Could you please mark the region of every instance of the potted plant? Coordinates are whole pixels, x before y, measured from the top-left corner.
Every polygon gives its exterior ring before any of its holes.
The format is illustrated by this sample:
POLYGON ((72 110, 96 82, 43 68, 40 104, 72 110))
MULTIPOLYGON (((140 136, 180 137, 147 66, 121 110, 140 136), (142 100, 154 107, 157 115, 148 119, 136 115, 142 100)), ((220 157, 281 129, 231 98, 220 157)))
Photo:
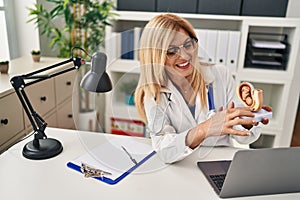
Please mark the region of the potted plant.
POLYGON ((136 80, 132 80, 132 81, 125 82, 121 84, 119 90, 120 88, 120 91, 125 93, 125 98, 126 104, 131 105, 135 105, 134 100, 134 93, 137 86, 137 82, 136 80))
MULTIPOLYGON (((39 29, 40 33, 46 35, 50 40, 49 45, 53 51, 59 49, 59 53, 58 57, 67 58, 71 58, 71 49, 76 46, 85 49, 89 54, 99 50, 101 46, 104 47, 105 31, 107 26, 111 26, 110 22, 116 14, 112 11, 114 7, 115 1, 111 0, 71 0, 43 0, 49 5, 49 9, 47 9, 41 4, 36 3, 33 8, 29 8, 29 14, 32 18, 27 21, 30 22, 34 22, 39 29)), ((90 112, 94 116, 94 111, 90 107, 89 92, 79 90, 78 115, 90 112)), ((82 66, 78 74, 77 80, 81 80, 81 76, 87 72, 87 67, 82 66)), ((82 52, 73 52, 86 60, 90 59, 82 52)))
POLYGON ((59 57, 68 58, 71 56, 71 49, 75 46, 82 47, 88 52, 98 50, 101 45, 104 46, 105 32, 106 26, 111 26, 110 22, 116 14, 112 11, 115 2, 111 0, 102 0, 101 2, 93 0, 61 0, 57 1, 51 0, 44 0, 47 2, 51 3, 51 9, 44 8, 43 4, 34 3, 34 8, 29 8, 29 15, 33 17, 27 21, 30 22, 34 22, 40 30, 41 35, 45 34, 50 40, 49 46, 54 50, 59 49, 59 57), (57 23, 58 19, 60 23, 57 23))
POLYGON ((31 52, 32 58, 34 62, 40 62, 41 53, 40 50, 32 50, 31 52))
POLYGON ((9 65, 9 61, 1 61, 0 64, 0 72, 6 74, 8 73, 9 65))

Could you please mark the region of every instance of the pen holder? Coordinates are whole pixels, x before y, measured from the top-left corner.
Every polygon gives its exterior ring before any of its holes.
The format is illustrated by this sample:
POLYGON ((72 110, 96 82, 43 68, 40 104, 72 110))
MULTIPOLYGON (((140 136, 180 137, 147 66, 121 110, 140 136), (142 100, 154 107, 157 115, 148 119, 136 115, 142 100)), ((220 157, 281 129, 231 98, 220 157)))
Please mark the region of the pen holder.
POLYGON ((0 66, 0 72, 4 74, 7 74, 8 72, 9 66, 9 62, 4 62, 2 63, 1 61, 0 66))
POLYGON ((92 110, 87 112, 82 112, 78 113, 78 119, 77 128, 78 130, 89 131, 96 131, 97 116, 97 112, 96 110, 92 110))

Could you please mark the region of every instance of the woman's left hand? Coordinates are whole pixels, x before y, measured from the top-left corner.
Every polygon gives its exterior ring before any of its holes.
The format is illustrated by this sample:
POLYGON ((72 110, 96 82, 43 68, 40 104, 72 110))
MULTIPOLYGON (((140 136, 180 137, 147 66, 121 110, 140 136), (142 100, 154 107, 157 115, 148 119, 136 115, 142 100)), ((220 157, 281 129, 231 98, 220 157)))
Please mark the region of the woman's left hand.
MULTIPOLYGON (((262 108, 263 109, 269 112, 272 112, 272 107, 267 105, 263 105, 262 108)), ((267 125, 269 123, 269 119, 267 118, 263 118, 261 122, 262 124, 267 125)), ((246 126, 248 125, 243 125, 243 127, 247 129, 251 129, 252 127, 252 125, 246 126)), ((223 111, 223 107, 221 107, 220 106, 219 111, 223 111)), ((260 123, 258 122, 255 124, 254 125, 256 126, 260 123)))
MULTIPOLYGON (((272 112, 272 107, 271 106, 263 105, 262 108, 263 109, 269 112, 272 112)), ((269 119, 267 118, 263 118, 261 122, 262 123, 265 125, 269 123, 269 119)))

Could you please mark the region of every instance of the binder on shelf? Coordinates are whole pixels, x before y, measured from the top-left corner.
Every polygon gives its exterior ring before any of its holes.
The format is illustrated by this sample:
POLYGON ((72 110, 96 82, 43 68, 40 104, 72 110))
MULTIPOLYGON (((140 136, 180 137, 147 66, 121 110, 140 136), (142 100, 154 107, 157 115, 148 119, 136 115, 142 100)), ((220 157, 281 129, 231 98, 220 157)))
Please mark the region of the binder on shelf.
MULTIPOLYGON (((103 176, 97 177, 92 177, 98 180, 108 184, 113 185, 118 183, 144 163, 152 157, 156 152, 152 150, 151 144, 145 144, 140 141, 133 138, 129 137, 122 136, 108 140, 104 143, 88 151, 84 154, 67 163, 68 167, 81 173, 83 173, 81 167, 82 163, 92 168, 103 172, 103 176)), ((153 163, 154 166, 161 163, 153 163)))
POLYGON ((229 67, 230 71, 232 72, 236 72, 237 70, 237 66, 238 58, 240 43, 240 34, 242 34, 238 31, 229 31, 228 44, 228 49, 226 62, 226 66, 229 67))
POLYGON ((217 34, 217 40, 216 57, 216 63, 219 64, 225 65, 227 60, 228 43, 229 35, 229 31, 219 30, 217 34))
POLYGON ((139 44, 140 39, 142 31, 142 28, 138 27, 134 27, 134 60, 139 60, 138 56, 139 44))
POLYGON ((216 30, 207 30, 207 36, 206 45, 206 49, 208 56, 208 63, 216 63, 216 55, 217 39, 218 31, 216 30))
POLYGON ((134 27, 133 29, 127 30, 120 33, 121 35, 121 39, 120 43, 121 49, 120 55, 121 59, 125 59, 138 60, 138 53, 140 37, 142 32, 142 28, 138 27, 134 27))
POLYGON ((134 59, 134 30, 132 29, 130 30, 128 30, 121 32, 121 59, 134 59))
POLYGON ((206 51, 207 32, 207 30, 203 29, 195 29, 196 34, 198 39, 198 55, 200 59, 201 60, 205 62, 208 62, 208 55, 206 51))

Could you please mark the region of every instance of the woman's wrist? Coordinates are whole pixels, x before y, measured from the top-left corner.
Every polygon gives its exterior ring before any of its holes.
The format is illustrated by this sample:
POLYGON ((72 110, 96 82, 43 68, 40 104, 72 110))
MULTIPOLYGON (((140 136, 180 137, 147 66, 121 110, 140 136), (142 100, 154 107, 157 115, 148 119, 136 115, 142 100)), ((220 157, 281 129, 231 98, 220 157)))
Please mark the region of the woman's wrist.
POLYGON ((206 134, 203 127, 204 124, 202 123, 200 124, 189 131, 186 137, 186 145, 190 147, 192 149, 196 148, 204 140, 206 136, 206 134))

